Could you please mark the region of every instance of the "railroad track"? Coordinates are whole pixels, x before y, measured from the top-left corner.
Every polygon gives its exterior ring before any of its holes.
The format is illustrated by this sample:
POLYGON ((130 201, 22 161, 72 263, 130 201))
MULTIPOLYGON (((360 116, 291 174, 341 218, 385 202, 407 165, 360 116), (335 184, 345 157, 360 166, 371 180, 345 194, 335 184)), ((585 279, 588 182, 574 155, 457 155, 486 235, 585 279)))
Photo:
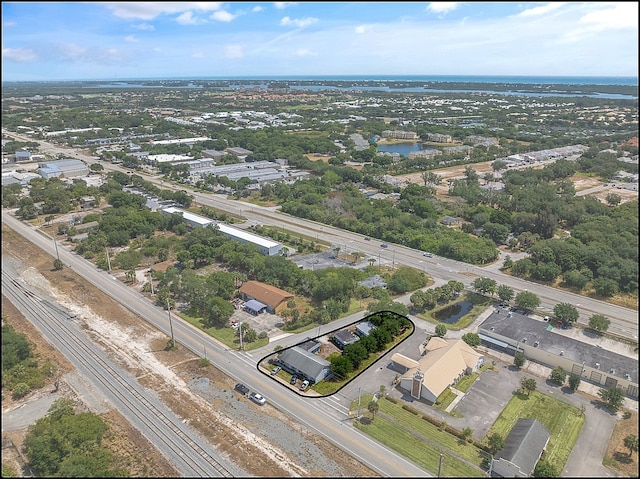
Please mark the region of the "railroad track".
POLYGON ((42 298, 30 290, 3 267, 2 272, 2 292, 45 336, 49 342, 54 343, 63 354, 75 363, 79 364, 87 371, 87 376, 102 389, 110 394, 117 409, 131 421, 134 426, 138 427, 144 436, 164 454, 169 450, 174 453, 166 458, 173 464, 182 475, 193 477, 233 477, 232 472, 212 456, 207 445, 175 415, 159 404, 155 404, 149 393, 132 377, 116 366, 88 338, 73 322, 72 316, 54 303, 42 298))

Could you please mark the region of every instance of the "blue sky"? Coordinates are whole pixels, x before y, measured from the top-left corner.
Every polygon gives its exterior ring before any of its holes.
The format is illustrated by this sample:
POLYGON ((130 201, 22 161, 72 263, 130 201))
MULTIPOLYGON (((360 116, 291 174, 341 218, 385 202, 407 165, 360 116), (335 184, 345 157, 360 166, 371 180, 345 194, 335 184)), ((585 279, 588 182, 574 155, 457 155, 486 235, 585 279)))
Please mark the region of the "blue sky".
POLYGON ((329 75, 525 75, 548 76, 638 76, 638 2, 431 2, 103 2, 81 3, 49 2, 2 2, 2 81, 98 79, 329 75))

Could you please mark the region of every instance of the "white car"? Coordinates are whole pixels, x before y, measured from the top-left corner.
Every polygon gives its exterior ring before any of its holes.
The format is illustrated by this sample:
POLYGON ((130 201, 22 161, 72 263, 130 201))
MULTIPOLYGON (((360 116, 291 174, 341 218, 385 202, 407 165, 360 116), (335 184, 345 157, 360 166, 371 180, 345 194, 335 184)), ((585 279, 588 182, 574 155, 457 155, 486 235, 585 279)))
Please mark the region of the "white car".
POLYGON ((301 391, 305 391, 308 387, 310 383, 308 380, 305 380, 301 385, 300 389, 301 391))
POLYGON ((254 392, 250 395, 250 399, 254 402, 259 405, 263 405, 266 403, 266 399, 260 394, 256 392, 254 392))
POLYGON ((424 252, 423 255, 424 257, 428 257, 431 258, 433 256, 432 253, 426 252, 424 252))

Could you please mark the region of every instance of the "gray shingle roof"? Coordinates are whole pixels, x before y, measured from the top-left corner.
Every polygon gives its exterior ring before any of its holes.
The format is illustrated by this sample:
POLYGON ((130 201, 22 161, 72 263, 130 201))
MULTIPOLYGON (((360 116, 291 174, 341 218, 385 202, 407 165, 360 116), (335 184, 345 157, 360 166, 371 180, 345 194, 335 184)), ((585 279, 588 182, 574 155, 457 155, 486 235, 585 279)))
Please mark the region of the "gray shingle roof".
POLYGON ((496 458, 502 458, 518 466, 522 472, 528 475, 532 475, 533 471, 540 456, 550 437, 548 430, 538 421, 534 419, 518 419, 505 440, 505 446, 496 456, 496 458))
POLYGON ((280 362, 284 363, 301 372, 308 378, 313 378, 316 380, 324 378, 322 372, 330 367, 330 363, 322 358, 299 347, 296 346, 280 352, 279 357, 280 362))

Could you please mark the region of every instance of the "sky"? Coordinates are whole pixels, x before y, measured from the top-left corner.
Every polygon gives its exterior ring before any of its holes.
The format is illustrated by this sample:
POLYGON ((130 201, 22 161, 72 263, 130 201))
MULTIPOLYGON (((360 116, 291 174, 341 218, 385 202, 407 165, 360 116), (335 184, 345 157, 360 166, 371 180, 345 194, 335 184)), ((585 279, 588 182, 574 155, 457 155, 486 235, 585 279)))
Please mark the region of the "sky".
POLYGON ((120 80, 134 78, 209 78, 359 75, 485 75, 550 76, 638 76, 638 2, 229 2, 2 2, 2 81, 99 80, 120 80))

